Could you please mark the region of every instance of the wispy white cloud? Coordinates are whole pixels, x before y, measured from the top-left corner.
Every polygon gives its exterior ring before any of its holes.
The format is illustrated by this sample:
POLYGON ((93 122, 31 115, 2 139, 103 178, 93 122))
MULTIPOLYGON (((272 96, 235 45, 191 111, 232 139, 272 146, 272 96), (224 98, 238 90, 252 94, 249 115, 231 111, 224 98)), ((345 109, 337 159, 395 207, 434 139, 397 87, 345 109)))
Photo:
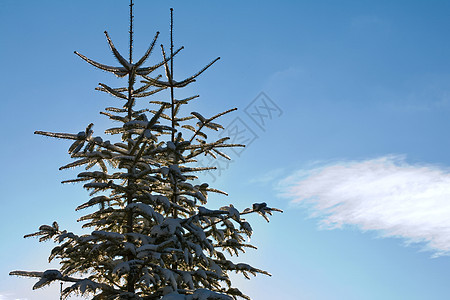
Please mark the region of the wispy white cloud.
POLYGON ((251 183, 266 184, 270 184, 277 181, 281 176, 281 175, 285 173, 285 169, 283 168, 278 168, 269 171, 258 176, 253 177, 250 181, 251 183))
POLYGON ((26 298, 19 298, 13 297, 15 296, 11 293, 0 293, 0 300, 29 300, 26 298))
POLYGON ((450 171, 439 166, 408 164, 402 156, 386 156, 371 160, 339 162, 298 172, 282 181, 284 196, 291 198, 293 203, 305 204, 310 208, 312 215, 319 218, 321 226, 328 229, 340 228, 346 225, 356 226, 363 230, 375 230, 385 237, 403 237, 407 243, 424 243, 424 249, 433 251, 436 256, 450 254, 450 171))

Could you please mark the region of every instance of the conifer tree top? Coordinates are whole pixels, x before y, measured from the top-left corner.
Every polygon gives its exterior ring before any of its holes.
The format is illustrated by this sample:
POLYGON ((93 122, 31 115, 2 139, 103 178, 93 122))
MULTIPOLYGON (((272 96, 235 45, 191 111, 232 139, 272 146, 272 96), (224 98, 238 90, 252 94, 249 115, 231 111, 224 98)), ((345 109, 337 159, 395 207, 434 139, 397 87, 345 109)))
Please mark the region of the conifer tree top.
POLYGON ((11 275, 35 277, 39 279, 32 289, 40 288, 56 281, 64 282, 63 298, 75 294, 91 295, 92 299, 225 299, 250 298, 232 285, 229 274, 232 270, 245 276, 269 273, 244 263, 233 262, 231 258, 254 246, 246 242, 253 229, 243 216, 256 212, 268 220, 268 215, 280 210, 268 207, 265 203, 256 203, 251 207, 240 211, 231 204, 215 210, 206 208, 208 197, 213 193, 227 194, 205 183, 197 184, 197 173, 215 168, 195 166, 196 159, 202 155, 230 159, 222 150, 229 147, 243 147, 244 145, 226 143, 230 138, 208 139, 209 132, 224 130, 217 120, 236 109, 230 109, 207 118, 198 112, 186 112, 190 104, 198 95, 180 99, 176 97, 175 90, 187 86, 220 58, 215 59, 190 77, 178 80, 174 77, 174 58, 183 48, 173 49, 173 15, 171 9, 170 53, 161 45, 162 58, 155 65, 145 66, 155 48, 159 33, 156 34, 147 51, 137 60, 133 62, 133 1, 130 5, 129 55, 127 60, 117 49, 106 30, 107 43, 120 66, 103 65, 75 51, 80 58, 97 68, 128 80, 123 87, 113 87, 100 83, 97 90, 113 95, 122 105, 108 107, 101 113, 121 125, 106 129, 105 134, 112 135, 111 140, 94 135, 92 123, 78 133, 57 133, 37 130, 36 134, 69 140, 71 144, 68 151, 73 161, 59 168, 85 167, 77 177, 63 182, 80 182, 92 197, 75 208, 89 211, 79 219, 84 227, 93 229, 90 234, 79 235, 59 228, 58 222, 41 226, 38 231, 25 237, 37 236, 42 241, 52 239, 58 244, 51 252, 49 260, 57 259, 60 263, 60 269, 41 272, 13 271, 11 275), (152 96, 149 108, 136 109, 135 103, 152 96), (170 90, 169 100, 161 99, 161 90, 170 90), (163 68, 165 77, 155 74, 163 68))

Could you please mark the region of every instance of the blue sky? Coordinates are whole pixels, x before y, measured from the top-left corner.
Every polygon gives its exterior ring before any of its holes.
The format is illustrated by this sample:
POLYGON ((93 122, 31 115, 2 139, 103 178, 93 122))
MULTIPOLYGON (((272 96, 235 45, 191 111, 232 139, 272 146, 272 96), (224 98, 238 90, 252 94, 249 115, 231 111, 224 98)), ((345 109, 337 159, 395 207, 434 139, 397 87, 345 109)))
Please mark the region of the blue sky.
MULTIPOLYGON (((254 299, 447 299, 450 289, 447 280, 450 268, 450 204, 450 140, 448 136, 450 108, 450 18, 450 3, 445 1, 147 1, 138 0, 135 6, 135 53, 143 53, 157 30, 161 31, 161 42, 167 44, 170 6, 175 8, 175 43, 186 47, 175 61, 175 72, 181 77, 191 74, 216 57, 221 55, 221 60, 184 93, 202 95, 191 109, 209 115, 237 106, 239 111, 221 120, 226 127, 241 126, 251 143, 244 151, 230 154, 234 160, 218 174, 203 177, 210 184, 227 191, 230 196, 210 200, 213 207, 231 203, 240 208, 263 201, 286 211, 274 216, 269 224, 255 217, 251 219, 255 233, 252 242, 260 248, 238 258, 272 272, 272 278, 260 276, 249 281, 237 278, 235 283, 254 299), (261 106, 261 100, 274 109, 270 113, 261 106), (266 116, 261 119, 255 114, 255 109, 266 116)), ((2 167, 0 224, 2 240, 0 251, 0 300, 57 298, 58 286, 31 292, 34 281, 7 276, 10 270, 42 270, 51 267, 46 262, 52 244, 21 237, 56 219, 65 228, 78 232, 76 206, 89 198, 79 185, 61 185, 60 181, 73 177, 76 171, 58 171, 58 167, 68 162, 67 143, 33 135, 34 130, 77 132, 93 121, 98 134, 111 124, 97 113, 117 100, 93 90, 99 81, 119 86, 120 80, 89 66, 73 54, 74 50, 106 64, 115 64, 103 34, 107 30, 118 48, 126 54, 128 23, 127 1, 39 1, 1 0, 0 5, 0 51, 2 98, 2 144, 0 155, 2 167)))

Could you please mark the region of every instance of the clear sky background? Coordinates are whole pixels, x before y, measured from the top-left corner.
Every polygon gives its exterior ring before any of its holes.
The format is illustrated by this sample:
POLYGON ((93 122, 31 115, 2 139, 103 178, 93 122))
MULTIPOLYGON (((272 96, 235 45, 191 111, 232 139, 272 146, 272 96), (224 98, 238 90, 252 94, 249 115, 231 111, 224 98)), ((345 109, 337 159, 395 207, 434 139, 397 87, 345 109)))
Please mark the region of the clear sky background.
MULTIPOLYGON (((137 0, 135 16, 136 57, 143 53, 157 30, 161 31, 161 42, 167 45, 170 6, 175 8, 175 46, 186 46, 175 61, 175 77, 188 76, 219 55, 223 58, 180 95, 201 94, 192 108, 206 116, 237 106, 239 111, 222 119, 223 125, 238 124, 251 143, 243 152, 229 153, 234 160, 214 176, 206 174, 203 179, 212 185, 227 191, 231 196, 211 199, 211 207, 232 203, 240 209, 262 200, 286 212, 274 216, 269 224, 255 216, 251 220, 255 232, 252 242, 260 248, 237 259, 271 271, 272 277, 259 276, 249 281, 238 278, 235 283, 254 299, 324 300, 329 299, 448 299, 450 266, 450 125, 450 1, 149 1, 137 0), (263 100, 275 110, 268 111, 261 104, 263 100), (257 110, 264 116, 251 115, 257 110)), ((90 66, 73 54, 74 50, 102 63, 116 65, 102 32, 107 29, 118 49, 127 54, 128 1, 97 0, 59 1, 0 0, 0 28, 1 144, 0 275, 0 299, 58 299, 58 285, 39 291, 30 291, 35 280, 7 276, 10 270, 43 270, 56 267, 45 263, 53 243, 21 238, 41 226, 57 220, 63 228, 80 233, 75 206, 88 200, 88 194, 78 185, 61 185, 60 181, 74 177, 77 171, 58 171, 58 167, 69 162, 67 142, 33 135, 35 130, 76 133, 93 121, 97 135, 112 124, 97 113, 117 100, 94 90, 99 81, 118 87, 123 81, 90 66)), ((154 51, 152 62, 161 60, 160 51, 154 51)))

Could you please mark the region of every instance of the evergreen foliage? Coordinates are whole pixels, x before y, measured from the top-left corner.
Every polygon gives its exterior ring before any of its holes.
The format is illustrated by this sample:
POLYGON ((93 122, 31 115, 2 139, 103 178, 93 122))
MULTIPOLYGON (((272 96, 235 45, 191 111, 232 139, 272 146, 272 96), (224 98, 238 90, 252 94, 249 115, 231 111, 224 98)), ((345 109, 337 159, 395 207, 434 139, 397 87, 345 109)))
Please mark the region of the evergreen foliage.
POLYGON ((173 77, 173 57, 183 48, 173 51, 172 26, 170 54, 166 55, 163 45, 161 61, 153 66, 143 66, 155 47, 159 32, 156 34, 149 48, 137 62, 133 62, 133 2, 130 8, 130 49, 128 61, 118 52, 106 31, 105 33, 110 49, 121 66, 115 67, 101 64, 75 52, 81 58, 97 68, 127 79, 126 87, 114 88, 100 82, 97 90, 110 94, 124 103, 121 107, 107 107, 102 114, 122 125, 106 130, 106 134, 122 137, 120 141, 113 142, 94 135, 92 123, 86 129, 76 134, 36 131, 37 134, 73 141, 68 151, 74 161, 59 168, 85 167, 85 171, 78 174, 77 178, 63 182, 82 182, 92 198, 79 206, 75 210, 92 209, 78 220, 84 222, 83 227, 94 229, 90 234, 79 235, 60 229, 57 223, 40 226, 39 231, 24 237, 36 236, 42 241, 53 239, 58 245, 52 249, 49 260, 60 260, 61 269, 42 272, 14 271, 9 274, 39 278, 33 289, 41 288, 55 281, 70 283, 61 293, 64 298, 72 294, 90 295, 94 299, 162 299, 166 300, 199 299, 251 299, 230 283, 229 272, 239 272, 249 279, 249 274, 271 274, 247 264, 231 262, 230 258, 249 248, 256 248, 244 241, 252 235, 252 227, 242 216, 256 212, 266 218, 278 209, 268 207, 264 202, 256 204, 239 212, 232 204, 213 211, 205 207, 210 193, 227 194, 206 184, 195 184, 196 174, 214 167, 195 167, 196 158, 201 155, 221 156, 230 159, 222 150, 227 147, 242 147, 243 145, 227 143, 229 137, 211 141, 207 139, 208 130, 217 131, 224 129, 216 119, 235 110, 231 109, 208 118, 195 111, 188 115, 182 115, 183 107, 199 96, 180 99, 174 98, 174 90, 191 84, 203 72, 220 58, 214 60, 191 77, 177 82, 173 77), (155 108, 136 110, 136 101, 169 88, 171 97, 166 101, 149 101, 155 108), (166 79, 153 75, 160 67, 164 67, 166 79), (143 85, 136 87, 138 80, 143 85))

